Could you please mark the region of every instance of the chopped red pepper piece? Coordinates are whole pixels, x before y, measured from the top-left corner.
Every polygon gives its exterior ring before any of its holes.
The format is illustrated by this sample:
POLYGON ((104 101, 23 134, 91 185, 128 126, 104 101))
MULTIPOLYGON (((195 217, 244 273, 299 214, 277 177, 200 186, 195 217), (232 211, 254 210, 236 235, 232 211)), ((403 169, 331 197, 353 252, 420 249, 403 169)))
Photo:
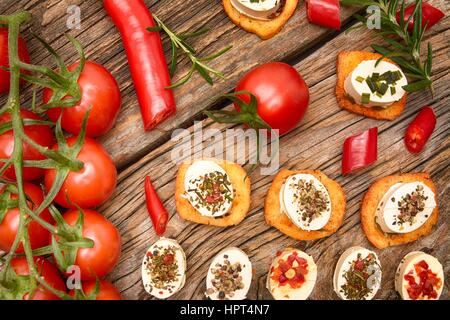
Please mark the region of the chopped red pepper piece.
POLYGON ((378 128, 374 127, 361 133, 361 134, 350 137, 345 140, 344 145, 342 161, 342 173, 345 175, 366 167, 374 163, 377 159, 378 132, 378 128))
POLYGON ((169 215, 161 200, 158 195, 151 182, 150 177, 146 176, 145 181, 146 205, 155 230, 157 235, 160 236, 165 233, 167 223, 169 218, 169 215))
MULTIPOLYGON (((427 25, 427 30, 429 29, 441 20, 445 15, 441 10, 428 3, 423 2, 422 7, 422 29, 427 25)), ((415 8, 415 4, 412 4, 405 9, 404 19, 405 23, 406 23, 413 12, 415 8)), ((408 30, 411 31, 413 30, 414 18, 411 19, 408 24, 408 30)), ((397 21, 400 21, 400 11, 397 14, 397 21)))
POLYGON ((340 5, 339 0, 305 0, 306 6, 307 14, 309 22, 322 26, 333 29, 340 30, 341 25, 340 12, 340 5))
POLYGON ((422 151, 426 143, 430 137, 434 130, 436 125, 436 117, 432 108, 430 107, 424 107, 408 127, 405 134, 405 144, 408 150, 412 153, 418 153, 422 151))

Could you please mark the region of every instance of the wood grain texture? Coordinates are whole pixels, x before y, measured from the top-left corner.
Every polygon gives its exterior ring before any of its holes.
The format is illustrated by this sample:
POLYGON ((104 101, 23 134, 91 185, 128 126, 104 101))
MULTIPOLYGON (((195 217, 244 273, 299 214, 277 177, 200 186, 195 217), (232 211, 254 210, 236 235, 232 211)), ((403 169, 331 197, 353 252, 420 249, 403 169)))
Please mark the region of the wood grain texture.
MULTIPOLYGON (((64 35, 67 31, 83 44, 88 58, 99 62, 111 71, 119 83, 123 98, 122 109, 115 127, 109 134, 101 139, 110 152, 117 165, 121 168, 138 159, 160 143, 169 140, 172 129, 189 126, 194 118, 201 116, 201 112, 210 106, 213 99, 222 93, 232 90, 240 76, 250 69, 262 63, 273 60, 280 61, 288 61, 305 52, 315 44, 328 37, 332 37, 336 32, 307 23, 303 2, 282 31, 275 38, 262 42, 256 35, 247 33, 234 25, 222 10, 221 0, 191 0, 187 10, 187 2, 182 0, 160 1, 146 1, 152 12, 158 15, 169 26, 178 32, 193 31, 201 27, 210 27, 210 32, 192 42, 202 56, 210 55, 229 45, 233 45, 233 49, 216 61, 212 62, 211 66, 224 72, 228 77, 226 81, 219 80, 212 88, 197 74, 187 85, 175 90, 178 111, 176 116, 163 123, 156 129, 146 133, 144 132, 138 105, 128 68, 127 61, 118 32, 102 7, 102 1, 96 0, 6 1, 0 7, 0 12, 9 13, 21 9, 30 10, 35 16, 30 28, 42 36, 66 58, 70 61, 74 60, 74 50, 64 35), (67 16, 67 8, 69 4, 79 4, 81 9, 81 29, 68 30, 66 26, 67 16)), ((26 38, 30 44, 30 52, 34 63, 52 64, 50 57, 26 31, 26 38)), ((182 58, 179 65, 178 76, 184 75, 190 67, 186 58, 182 58)), ((350 20, 351 15, 357 11, 353 8, 345 8, 343 12, 344 23, 350 20)), ((170 46, 168 39, 164 35, 163 42, 168 59, 170 46)))
MULTIPOLYGON (((145 209, 142 189, 143 177, 148 174, 155 183, 159 193, 171 214, 167 236, 177 239, 186 251, 188 258, 188 278, 185 288, 172 298, 177 299, 202 299, 205 288, 205 277, 211 258, 226 246, 237 246, 248 253, 256 271, 249 299, 269 299, 270 295, 265 288, 266 272, 275 253, 286 246, 294 246, 302 249, 314 257, 320 270, 318 282, 310 299, 334 299, 331 281, 335 265, 340 254, 350 246, 359 245, 374 249, 368 242, 361 229, 359 218, 360 200, 370 184, 379 177, 401 172, 429 171, 438 188, 441 213, 437 228, 430 235, 411 244, 377 251, 383 264, 384 280, 377 298, 384 299, 396 298, 393 281, 395 269, 403 256, 412 250, 423 250, 436 256, 444 264, 447 281, 449 273, 449 253, 446 247, 450 244, 448 231, 450 159, 449 116, 448 105, 450 93, 448 87, 450 65, 448 58, 448 19, 430 38, 435 48, 435 97, 426 92, 410 95, 406 111, 394 122, 378 121, 357 116, 339 108, 333 93, 336 80, 334 69, 337 50, 365 49, 372 36, 368 31, 338 36, 294 66, 305 76, 310 86, 312 101, 306 116, 299 128, 281 138, 281 167, 289 169, 318 169, 343 184, 348 200, 348 207, 344 223, 337 233, 327 238, 312 242, 299 242, 289 238, 266 225, 263 215, 263 200, 274 177, 252 174, 252 205, 250 213, 240 225, 225 229, 194 224, 181 220, 175 212, 173 195, 176 166, 170 161, 170 152, 177 143, 170 141, 154 150, 121 173, 119 187, 112 200, 100 209, 121 229, 124 242, 122 259, 111 278, 123 291, 125 297, 131 299, 150 299, 142 288, 140 276, 140 261, 144 252, 156 239, 145 209), (344 177, 340 174, 341 149, 344 138, 376 125, 380 129, 379 145, 379 160, 375 165, 357 174, 344 177), (438 117, 438 126, 424 152, 417 156, 407 153, 403 143, 403 135, 407 126, 419 109, 427 103, 433 107, 438 117)), ((229 127, 204 121, 202 126, 224 130, 229 127)), ((449 298, 447 286, 442 298, 449 298)))
MULTIPOLYGON (((450 208, 450 137, 449 84, 450 78, 449 9, 443 0, 431 1, 446 10, 447 18, 427 34, 434 47, 434 96, 427 92, 410 95, 405 111, 393 122, 379 121, 352 114, 338 107, 334 94, 336 56, 340 50, 365 50, 374 39, 372 32, 359 30, 346 35, 307 24, 303 3, 281 33, 272 39, 264 42, 234 26, 222 11, 219 0, 189 1, 190 8, 186 10, 186 0, 152 1, 149 8, 177 30, 183 31, 204 25, 213 28, 208 35, 194 42, 202 54, 211 53, 229 44, 235 45, 233 49, 212 66, 225 70, 230 79, 210 87, 197 77, 176 92, 179 110, 177 116, 166 122, 157 130, 144 134, 136 99, 119 35, 101 7, 101 1, 54 0, 0 1, 0 13, 9 13, 19 9, 31 10, 36 18, 31 25, 32 29, 46 38, 68 58, 73 60, 73 50, 64 37, 67 4, 82 3, 82 29, 70 31, 84 44, 89 58, 100 62, 113 72, 120 84, 123 96, 123 106, 117 125, 102 141, 121 169, 118 187, 112 198, 99 209, 119 228, 123 241, 123 252, 118 266, 109 278, 119 287, 126 299, 151 299, 142 286, 140 274, 141 261, 146 250, 157 239, 146 210, 143 186, 145 176, 149 174, 171 215, 166 236, 176 239, 185 250, 188 258, 187 286, 172 299, 204 299, 206 273, 212 258, 225 247, 237 246, 248 253, 256 271, 248 299, 271 299, 265 287, 267 271, 276 252, 287 246, 298 247, 313 256, 319 269, 318 281, 310 299, 337 299, 332 289, 332 277, 335 265, 341 253, 350 246, 359 245, 374 249, 367 240, 360 226, 359 209, 363 195, 372 182, 380 177, 401 172, 429 171, 437 186, 441 214, 437 226, 430 235, 411 244, 377 251, 383 267, 383 283, 376 299, 397 299, 393 281, 395 270, 402 257, 412 250, 422 250, 434 255, 443 263, 446 283, 442 298, 449 299, 450 264, 448 223, 450 208), (227 228, 211 227, 183 221, 175 212, 174 191, 177 168, 171 161, 170 154, 177 143, 169 139, 174 128, 184 127, 193 132, 193 121, 200 118, 201 111, 211 106, 211 98, 222 92, 231 90, 244 72, 257 65, 270 60, 289 61, 303 75, 310 88, 311 100, 309 109, 301 124, 280 140, 280 166, 287 169, 319 169, 344 187, 348 201, 346 216, 342 227, 332 236, 312 242, 296 241, 268 226, 264 221, 263 202, 273 177, 260 175, 258 171, 252 174, 252 206, 246 219, 238 226, 227 228), (379 158, 376 164, 357 174, 344 177, 340 174, 342 143, 346 137, 363 131, 373 126, 379 126, 379 158), (407 152, 403 143, 403 134, 410 121, 423 105, 432 105, 438 118, 438 125, 424 152, 416 156, 407 152)), ((48 56, 25 31, 34 63, 51 63, 48 56)), ((203 127, 223 131, 231 127, 212 123, 208 120, 202 120, 203 127)), ((350 23, 353 9, 344 9, 343 16, 346 23, 350 23)), ((184 59, 180 65, 180 75, 186 70, 188 63, 184 59)), ((29 102, 29 92, 23 101, 29 102)), ((165 47, 168 51, 168 41, 164 40, 165 47)))

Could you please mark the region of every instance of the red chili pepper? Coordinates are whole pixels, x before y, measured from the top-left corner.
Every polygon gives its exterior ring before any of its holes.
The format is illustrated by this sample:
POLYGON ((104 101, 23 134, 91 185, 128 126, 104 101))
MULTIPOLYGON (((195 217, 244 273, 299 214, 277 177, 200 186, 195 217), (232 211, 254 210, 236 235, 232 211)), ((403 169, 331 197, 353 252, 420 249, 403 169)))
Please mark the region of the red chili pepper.
POLYGON ((408 150, 412 153, 418 153, 422 151, 426 143, 430 137, 434 130, 436 125, 436 117, 432 108, 428 107, 424 107, 408 127, 405 134, 405 144, 408 150))
POLYGON ((164 234, 169 217, 169 215, 161 200, 158 195, 151 182, 150 177, 146 176, 145 181, 146 205, 155 230, 157 235, 160 236, 164 234))
POLYGON ((340 12, 340 5, 339 0, 305 0, 306 6, 307 14, 309 22, 322 26, 333 29, 340 30, 341 25, 340 12))
POLYGON ((342 160, 342 172, 344 175, 355 171, 359 169, 364 168, 374 163, 377 159, 378 130, 378 128, 374 127, 358 135, 353 136, 346 139, 344 143, 343 155, 342 160))
POLYGON ((164 53, 160 36, 157 32, 150 32, 146 30, 149 27, 154 27, 155 23, 151 14, 143 0, 104 0, 104 7, 121 33, 140 107, 145 129, 147 131, 153 128, 165 119, 176 112, 176 106, 172 90, 166 88, 171 85, 170 77, 164 53))
MULTIPOLYGON (((422 27, 423 29, 427 23, 427 30, 429 29, 441 20, 445 15, 441 10, 435 7, 428 3, 422 3, 422 27)), ((406 23, 413 12, 415 8, 415 4, 412 4, 405 9, 404 19, 405 23, 406 23)), ((408 30, 411 31, 413 30, 414 18, 411 18, 408 24, 408 30)), ((400 21, 400 11, 397 14, 397 21, 400 21)))

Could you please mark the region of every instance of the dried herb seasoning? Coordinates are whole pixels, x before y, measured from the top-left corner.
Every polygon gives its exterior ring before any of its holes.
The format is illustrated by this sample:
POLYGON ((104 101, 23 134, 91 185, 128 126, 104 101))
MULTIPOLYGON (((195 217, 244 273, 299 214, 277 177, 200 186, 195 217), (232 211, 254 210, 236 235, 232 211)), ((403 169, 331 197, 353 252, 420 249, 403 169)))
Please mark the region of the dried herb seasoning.
POLYGON ((228 258, 228 255, 223 255, 223 263, 217 263, 211 268, 211 272, 214 277, 211 281, 212 288, 211 286, 206 292, 207 295, 210 296, 216 293, 220 300, 227 300, 233 297, 236 291, 239 290, 244 289, 244 284, 243 279, 241 273, 245 265, 244 266, 239 262, 232 264, 228 258))
POLYGON ((408 223, 411 225, 413 224, 417 215, 425 209, 425 203, 428 198, 424 194, 424 189, 422 185, 417 185, 416 189, 411 193, 409 193, 402 197, 397 203, 400 214, 397 216, 398 222, 401 225, 408 223))
POLYGON ((176 256, 177 248, 173 246, 171 246, 164 248, 160 247, 156 247, 152 252, 148 252, 144 263, 146 267, 146 271, 150 277, 151 281, 153 287, 160 290, 166 290, 170 291, 174 289, 173 283, 176 282, 181 275, 179 273, 179 267, 177 263, 176 256))
POLYGON ((364 259, 360 253, 359 253, 356 260, 352 261, 348 270, 343 274, 346 281, 344 285, 341 286, 340 292, 349 300, 365 300, 372 291, 373 286, 379 281, 378 277, 376 276, 377 270, 381 269, 375 257, 372 253, 368 254, 364 259))
POLYGON ((300 216, 301 220, 309 224, 315 219, 322 215, 328 208, 330 204, 328 198, 323 191, 316 188, 312 181, 307 181, 303 179, 299 179, 299 180, 289 185, 289 188, 292 188, 296 191, 294 195, 294 200, 297 206, 300 216))
POLYGON ((198 209, 203 207, 214 214, 218 212, 229 204, 233 202, 233 191, 231 183, 228 178, 228 175, 219 171, 215 171, 206 174, 198 178, 188 181, 195 186, 187 191, 189 199, 191 203, 195 203, 194 207, 198 209))

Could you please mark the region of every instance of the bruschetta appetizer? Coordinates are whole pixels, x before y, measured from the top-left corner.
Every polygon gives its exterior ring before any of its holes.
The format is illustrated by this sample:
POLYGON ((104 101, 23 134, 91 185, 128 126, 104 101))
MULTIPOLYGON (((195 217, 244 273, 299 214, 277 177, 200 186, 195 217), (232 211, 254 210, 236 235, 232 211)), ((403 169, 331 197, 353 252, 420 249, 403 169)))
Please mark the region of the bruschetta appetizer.
POLYGON ((438 300, 442 292, 444 285, 444 278, 443 265, 434 257, 421 251, 415 251, 406 255, 399 264, 395 277, 395 286, 396 290, 400 295, 403 300, 438 300))
POLYGON ((287 248, 283 251, 278 253, 271 266, 267 278, 267 288, 270 292, 275 300, 307 300, 314 288, 317 278, 317 267, 312 257, 309 255, 299 250, 292 248, 287 248))
POLYGON ((245 218, 250 206, 250 179, 247 175, 246 171, 238 164, 223 160, 213 159, 203 159, 190 162, 184 162, 179 168, 176 181, 175 197, 177 212, 184 219, 198 223, 223 227, 239 224, 245 218))
POLYGON ((375 182, 368 190, 363 199, 361 211, 361 219, 362 227, 369 241, 378 248, 381 249, 391 246, 399 245, 415 241, 422 236, 428 235, 438 220, 438 208, 436 192, 436 188, 433 182, 427 173, 409 173, 385 177, 375 182))
POLYGON ((279 32, 294 13, 298 4, 298 0, 266 0, 262 1, 246 0, 221 0, 225 11, 231 20, 239 27, 249 32, 257 34, 262 39, 268 39, 274 36, 279 32))
POLYGON ((362 247, 351 247, 343 253, 337 263, 333 279, 333 287, 336 294, 343 300, 369 300, 373 299, 380 287, 382 274, 381 265, 376 253, 362 247))
POLYGON ((207 289, 205 295, 212 300, 242 300, 246 299, 252 280, 252 265, 246 253, 236 247, 232 247, 223 250, 214 258, 211 264, 207 275, 206 284, 207 289))
POLYGON ((406 104, 407 98, 407 94, 403 88, 408 82, 404 73, 392 60, 385 58, 379 61, 382 56, 380 54, 361 51, 344 51, 339 54, 337 64, 337 75, 336 96, 340 107, 349 111, 355 113, 371 118, 382 120, 394 120, 400 115, 406 104))
POLYGON ((184 252, 180 245, 174 240, 166 238, 161 238, 151 246, 146 253, 142 263, 142 278, 145 290, 154 297, 160 299, 166 299, 178 292, 183 288, 186 278, 186 257, 184 252))
POLYGON ((287 235, 298 240, 313 240, 326 237, 336 232, 341 225, 345 214, 346 201, 344 191, 338 183, 330 179, 320 171, 304 170, 299 170, 295 171, 282 169, 276 176, 269 190, 266 198, 264 211, 266 222, 287 235))

